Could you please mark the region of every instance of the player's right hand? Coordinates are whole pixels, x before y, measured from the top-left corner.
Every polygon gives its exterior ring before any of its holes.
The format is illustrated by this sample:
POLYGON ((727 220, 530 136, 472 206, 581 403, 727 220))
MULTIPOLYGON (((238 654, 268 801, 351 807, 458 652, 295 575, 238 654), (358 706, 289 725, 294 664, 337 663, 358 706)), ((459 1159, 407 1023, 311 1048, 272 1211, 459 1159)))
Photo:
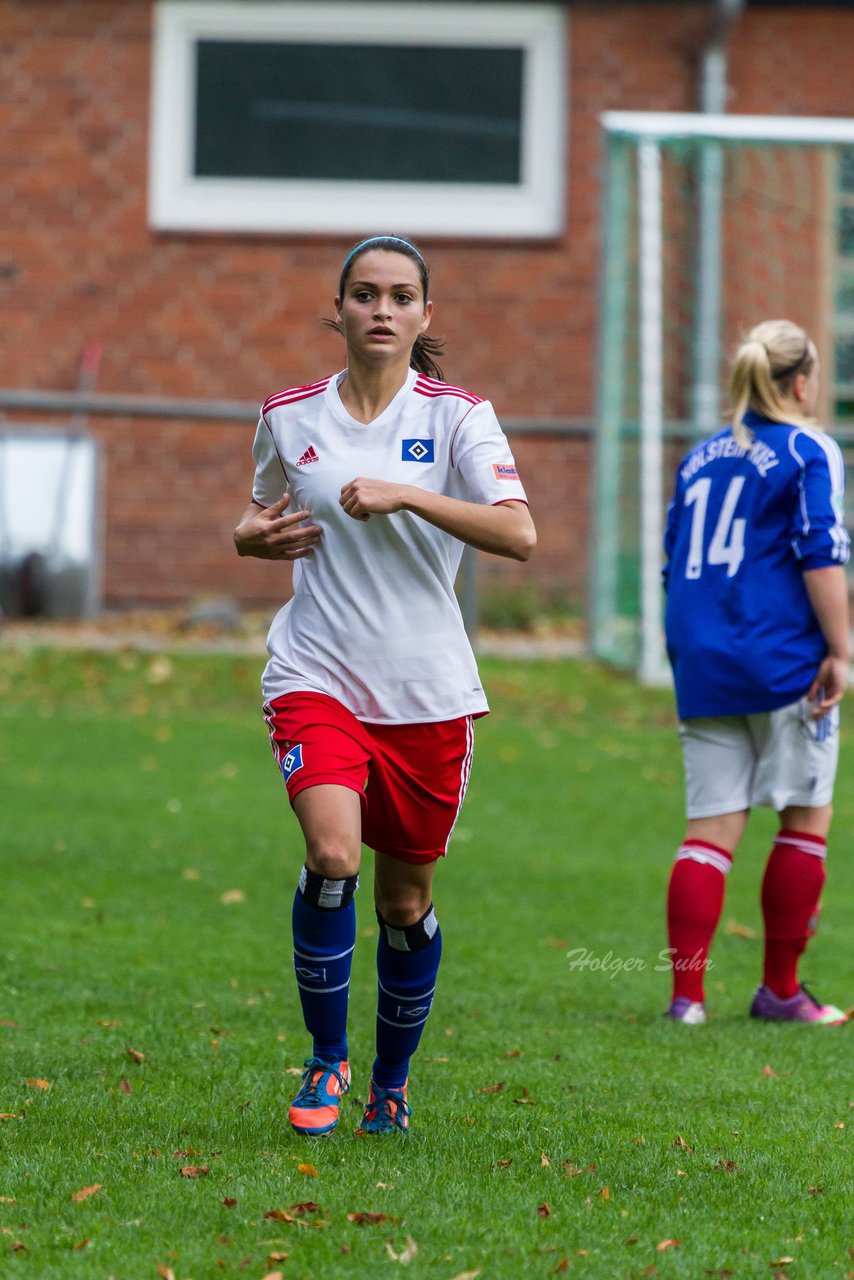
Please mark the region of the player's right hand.
POLYGON ((312 518, 309 510, 300 510, 285 515, 285 509, 290 505, 290 495, 286 493, 276 502, 266 509, 253 501, 243 515, 234 532, 234 542, 239 555, 274 560, 292 561, 309 555, 322 536, 321 526, 301 523, 312 518))

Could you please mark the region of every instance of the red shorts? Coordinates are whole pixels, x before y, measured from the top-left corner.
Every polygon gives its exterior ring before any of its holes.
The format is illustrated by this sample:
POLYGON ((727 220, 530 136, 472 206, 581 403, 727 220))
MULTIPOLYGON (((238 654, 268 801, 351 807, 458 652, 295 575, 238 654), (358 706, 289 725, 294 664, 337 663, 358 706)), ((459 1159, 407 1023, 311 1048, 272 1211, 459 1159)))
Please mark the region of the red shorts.
POLYGON ((343 785, 359 793, 362 801, 362 841, 373 850, 413 863, 427 863, 445 855, 467 789, 473 754, 473 724, 470 716, 442 722, 393 725, 363 723, 335 699, 323 694, 301 693, 284 694, 263 708, 274 755, 286 784, 291 804, 302 789, 321 784, 343 785))

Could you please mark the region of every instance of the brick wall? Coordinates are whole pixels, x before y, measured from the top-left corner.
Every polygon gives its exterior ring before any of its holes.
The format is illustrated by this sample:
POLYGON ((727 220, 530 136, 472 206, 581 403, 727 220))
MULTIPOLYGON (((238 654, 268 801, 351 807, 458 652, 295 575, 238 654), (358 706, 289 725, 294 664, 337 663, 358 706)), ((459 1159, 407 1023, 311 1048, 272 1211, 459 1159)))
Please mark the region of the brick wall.
MULTIPOLYGON (((341 362, 339 339, 321 330, 349 237, 221 236, 153 233, 145 217, 152 5, 147 0, 0 0, 0 35, 4 89, 0 102, 0 329, 0 387, 66 390, 75 385, 81 352, 87 340, 103 345, 99 391, 261 402, 273 389, 322 376, 341 362)), ((632 4, 580 1, 569 5, 568 225, 558 241, 514 243, 421 240, 436 282, 433 331, 447 337, 446 376, 493 400, 500 416, 593 419, 601 153, 598 113, 606 109, 691 110, 697 106, 697 69, 708 20, 705 4, 632 4)), ((248 602, 273 602, 282 594, 282 569, 235 558, 230 529, 249 492, 253 427, 155 419, 101 418, 91 423, 105 457, 106 600, 118 604, 227 591, 248 602)), ((854 43, 854 14, 786 7, 786 14, 763 8, 745 13, 731 52, 732 111, 834 115, 850 112, 848 58, 854 43)), ((584 439, 524 438, 515 448, 540 529, 541 549, 524 574, 549 590, 582 597, 586 580, 590 444, 584 439)), ((517 567, 489 564, 489 580, 518 581, 517 567)))

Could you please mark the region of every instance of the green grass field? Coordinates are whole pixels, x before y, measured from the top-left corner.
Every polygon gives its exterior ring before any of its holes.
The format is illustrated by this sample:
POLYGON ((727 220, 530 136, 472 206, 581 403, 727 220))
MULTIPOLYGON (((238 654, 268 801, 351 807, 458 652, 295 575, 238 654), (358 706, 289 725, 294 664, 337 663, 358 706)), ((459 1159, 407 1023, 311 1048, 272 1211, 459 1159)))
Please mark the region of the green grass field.
MULTIPOLYGON (((694 1029, 665 1023, 664 891, 682 826, 681 771, 670 696, 583 663, 481 664, 494 713, 479 724, 473 783, 450 856, 437 875, 436 901, 446 947, 435 1007, 410 1079, 414 1129, 407 1140, 354 1138, 372 1056, 375 927, 366 854, 351 1005, 352 1103, 333 1137, 315 1142, 291 1135, 284 1115, 307 1049, 291 973, 289 909, 303 850, 257 714, 259 662, 248 658, 0 650, 0 818, 4 853, 0 914, 0 1277, 108 1279, 248 1277, 513 1280, 517 1277, 786 1277, 820 1280, 853 1275, 851 1224, 854 1030, 752 1024, 745 1015, 760 969, 758 886, 774 820, 757 813, 735 865, 709 980, 710 1023, 694 1029)), ((854 919, 854 749, 844 742, 822 925, 801 972, 828 1000, 852 1005, 851 932, 854 919)))

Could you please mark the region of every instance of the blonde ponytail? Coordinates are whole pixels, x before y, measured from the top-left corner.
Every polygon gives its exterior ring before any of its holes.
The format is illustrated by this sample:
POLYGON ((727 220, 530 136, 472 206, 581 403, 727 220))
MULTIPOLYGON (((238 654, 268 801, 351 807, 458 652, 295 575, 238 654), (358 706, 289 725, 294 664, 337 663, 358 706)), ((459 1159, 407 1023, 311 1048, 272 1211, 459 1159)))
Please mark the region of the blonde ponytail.
POLYGON ((729 382, 733 436, 739 445, 747 449, 754 437, 743 420, 750 409, 771 421, 811 426, 812 419, 794 410, 789 394, 797 374, 809 374, 815 362, 815 348, 804 330, 789 320, 769 320, 755 326, 738 348, 734 359, 729 382))

